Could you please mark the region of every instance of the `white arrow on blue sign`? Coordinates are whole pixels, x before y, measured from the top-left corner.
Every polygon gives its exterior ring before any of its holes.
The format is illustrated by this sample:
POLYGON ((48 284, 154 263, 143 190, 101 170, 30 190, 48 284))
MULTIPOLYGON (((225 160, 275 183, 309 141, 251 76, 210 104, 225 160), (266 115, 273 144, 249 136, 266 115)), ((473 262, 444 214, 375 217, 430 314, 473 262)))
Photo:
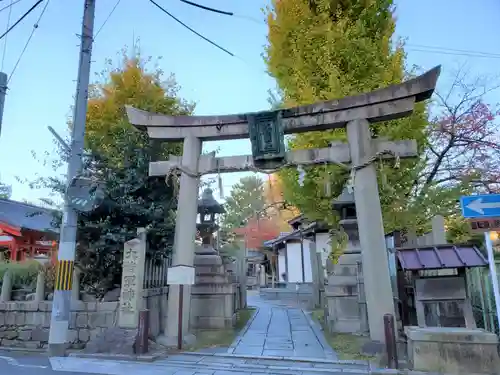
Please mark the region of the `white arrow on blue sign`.
POLYGON ((462 196, 460 199, 463 217, 468 218, 500 217, 500 194, 490 194, 486 195, 482 195, 462 196))

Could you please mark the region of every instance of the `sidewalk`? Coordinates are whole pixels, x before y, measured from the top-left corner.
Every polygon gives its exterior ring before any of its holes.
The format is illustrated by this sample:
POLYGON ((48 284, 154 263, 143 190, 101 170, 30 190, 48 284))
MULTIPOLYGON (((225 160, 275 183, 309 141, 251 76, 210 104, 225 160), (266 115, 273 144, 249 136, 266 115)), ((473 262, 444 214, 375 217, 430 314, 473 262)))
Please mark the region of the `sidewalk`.
POLYGON ((256 314, 244 330, 231 346, 227 353, 238 355, 267 356, 294 358, 307 358, 337 360, 337 355, 328 345, 319 327, 297 304, 290 302, 271 301, 261 299, 256 292, 248 294, 248 305, 257 308, 256 314))

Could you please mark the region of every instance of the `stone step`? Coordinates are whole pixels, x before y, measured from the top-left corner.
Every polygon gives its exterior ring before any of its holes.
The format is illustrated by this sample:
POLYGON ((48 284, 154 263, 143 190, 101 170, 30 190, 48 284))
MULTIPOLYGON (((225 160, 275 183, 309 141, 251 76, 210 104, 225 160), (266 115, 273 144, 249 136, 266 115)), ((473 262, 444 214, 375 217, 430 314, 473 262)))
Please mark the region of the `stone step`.
POLYGON ((185 353, 171 356, 167 358, 154 363, 158 365, 168 365, 174 367, 180 367, 188 369, 203 369, 210 372, 215 371, 216 373, 220 371, 244 374, 252 374, 261 373, 285 375, 298 375, 305 374, 326 375, 341 374, 362 375, 369 374, 369 367, 367 363, 363 361, 336 361, 304 359, 296 360, 289 358, 285 359, 281 359, 277 357, 256 357, 218 354, 210 355, 191 353, 185 353))

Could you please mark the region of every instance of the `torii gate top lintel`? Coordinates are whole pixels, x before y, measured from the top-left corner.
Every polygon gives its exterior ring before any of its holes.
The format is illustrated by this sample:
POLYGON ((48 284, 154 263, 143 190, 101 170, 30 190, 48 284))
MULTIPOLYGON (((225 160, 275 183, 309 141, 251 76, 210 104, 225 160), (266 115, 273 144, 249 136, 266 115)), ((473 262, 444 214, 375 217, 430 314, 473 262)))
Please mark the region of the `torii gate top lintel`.
MULTIPOLYGON (((415 103, 428 99, 433 94, 442 67, 438 66, 421 75, 397 85, 393 85, 367 93, 318 103, 279 110, 283 125, 285 134, 313 131, 344 127, 350 121, 361 118, 366 119, 371 122, 375 122, 401 118, 412 112, 415 103)), ((206 116, 172 116, 152 113, 129 106, 125 106, 130 123, 141 129, 147 128, 149 136, 154 139, 171 140, 181 140, 189 136, 194 135, 203 140, 219 140, 245 138, 249 138, 248 123, 249 114, 241 114, 206 116)), ((261 113, 268 113, 273 111, 262 111, 261 113)))

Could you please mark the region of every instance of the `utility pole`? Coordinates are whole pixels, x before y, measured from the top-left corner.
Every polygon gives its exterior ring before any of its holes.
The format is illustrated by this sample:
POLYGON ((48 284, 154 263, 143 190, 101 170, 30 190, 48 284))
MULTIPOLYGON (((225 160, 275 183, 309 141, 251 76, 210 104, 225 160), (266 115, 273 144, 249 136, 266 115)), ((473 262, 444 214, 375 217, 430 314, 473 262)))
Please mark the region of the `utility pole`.
POLYGON ((5 98, 7 90, 7 84, 8 78, 6 73, 0 72, 0 136, 1 134, 2 126, 3 122, 3 118, 4 108, 5 98))
MULTIPOLYGON (((70 312, 71 294, 75 255, 77 224, 78 213, 69 205, 68 197, 65 197, 65 202, 59 242, 57 275, 53 301, 48 347, 50 356, 62 356, 66 355, 68 333, 70 312)), ((73 125, 67 174, 67 181, 68 187, 71 182, 81 171, 87 108, 88 90, 90 74, 95 8, 95 0, 84 0, 84 12, 82 26, 80 52, 75 102, 73 117, 73 125)))

